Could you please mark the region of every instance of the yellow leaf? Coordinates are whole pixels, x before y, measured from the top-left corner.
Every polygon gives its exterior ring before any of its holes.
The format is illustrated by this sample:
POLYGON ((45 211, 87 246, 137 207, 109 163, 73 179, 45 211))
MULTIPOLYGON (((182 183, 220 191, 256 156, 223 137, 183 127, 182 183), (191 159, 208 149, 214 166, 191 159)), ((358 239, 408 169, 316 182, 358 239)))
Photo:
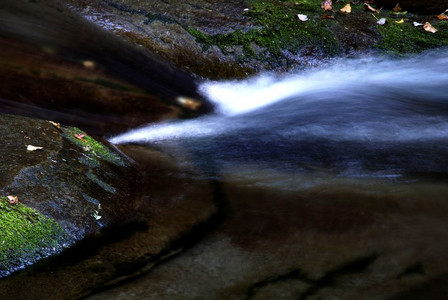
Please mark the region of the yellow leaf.
POLYGON ((435 33, 438 31, 437 29, 432 26, 429 22, 425 22, 424 26, 423 24, 423 29, 428 32, 435 33))
POLYGON ((350 4, 346 4, 343 8, 340 9, 341 12, 346 13, 351 13, 351 6, 350 4))
POLYGON ((404 19, 403 18, 397 21, 394 22, 398 24, 404 23, 404 19))

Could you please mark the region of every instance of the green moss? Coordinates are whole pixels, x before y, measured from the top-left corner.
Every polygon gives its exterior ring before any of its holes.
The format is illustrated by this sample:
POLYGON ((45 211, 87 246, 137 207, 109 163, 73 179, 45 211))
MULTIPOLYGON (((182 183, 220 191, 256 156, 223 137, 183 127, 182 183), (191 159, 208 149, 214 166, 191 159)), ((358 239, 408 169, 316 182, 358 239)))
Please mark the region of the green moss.
POLYGON ((448 22, 433 22, 433 25, 439 30, 435 34, 424 31, 421 26, 419 27, 414 27, 411 22, 407 22, 399 24, 395 23, 392 19, 383 26, 378 26, 378 30, 382 37, 381 39, 375 47, 393 54, 416 53, 424 50, 448 45, 448 22))
POLYGON ((78 128, 74 127, 61 127, 61 130, 64 137, 83 149, 86 159, 82 162, 88 165, 94 167, 98 165, 95 161, 99 158, 109 162, 120 166, 124 166, 128 165, 126 161, 120 157, 117 153, 115 153, 105 145, 99 142, 78 128), (82 139, 76 137, 76 135, 82 137, 82 139))
POLYGON ((302 47, 310 45, 316 46, 328 54, 333 55, 341 51, 336 39, 331 31, 329 30, 330 24, 321 18, 322 11, 320 7, 320 1, 301 1, 297 2, 287 1, 249 1, 251 8, 247 13, 254 23, 257 28, 247 31, 236 31, 229 34, 220 34, 209 36, 196 29, 190 28, 185 29, 201 43, 207 46, 217 45, 225 54, 229 46, 242 46, 244 56, 248 58, 263 58, 267 53, 259 54, 253 48, 253 44, 263 48, 271 55, 275 57, 280 55, 282 50, 288 50, 295 53, 302 47), (298 20, 297 15, 299 12, 308 13, 310 18, 308 22, 302 22, 298 20))
POLYGON ((99 179, 97 176, 90 171, 86 173, 86 175, 87 177, 98 185, 106 191, 112 193, 116 193, 116 189, 115 188, 99 179))
POLYGON ((67 235, 55 220, 46 217, 35 210, 20 203, 12 206, 5 197, 0 197, 0 277, 44 257, 61 250, 63 242, 67 240, 67 235))

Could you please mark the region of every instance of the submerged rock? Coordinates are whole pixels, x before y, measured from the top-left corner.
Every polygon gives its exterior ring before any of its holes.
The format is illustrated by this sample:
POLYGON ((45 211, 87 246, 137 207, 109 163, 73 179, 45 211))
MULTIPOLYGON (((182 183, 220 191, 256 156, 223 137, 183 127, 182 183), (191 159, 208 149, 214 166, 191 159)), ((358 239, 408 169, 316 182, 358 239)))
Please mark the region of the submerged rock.
POLYGON ((136 196, 140 193, 137 185, 139 177, 138 172, 130 161, 119 152, 87 135, 78 128, 66 127, 46 121, 8 115, 0 115, 0 127, 2 134, 2 145, 0 152, 2 159, 0 166, 0 247, 1 251, 0 262, 0 278, 42 258, 58 253, 65 248, 86 237, 97 233, 103 228, 128 222, 132 213, 136 196), (8 202, 6 196, 11 196, 15 201, 8 202))

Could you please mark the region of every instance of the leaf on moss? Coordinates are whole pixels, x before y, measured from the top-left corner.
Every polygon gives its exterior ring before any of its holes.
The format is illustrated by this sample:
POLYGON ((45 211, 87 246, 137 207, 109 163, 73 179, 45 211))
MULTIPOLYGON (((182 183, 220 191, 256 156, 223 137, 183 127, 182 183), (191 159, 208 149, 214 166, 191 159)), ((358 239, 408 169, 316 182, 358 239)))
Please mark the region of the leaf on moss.
POLYGON ((27 151, 31 151, 29 152, 34 151, 41 150, 44 148, 42 147, 30 145, 27 145, 27 151))
POLYGON ((428 22, 424 22, 426 23, 423 25, 423 29, 428 32, 432 33, 436 33, 438 30, 434 27, 428 22))
POLYGON ((321 5, 321 7, 322 9, 331 11, 333 9, 332 6, 332 0, 324 0, 321 5))
POLYGON ((304 22, 308 20, 308 16, 303 14, 297 14, 297 16, 299 20, 304 22))
POLYGON ((74 136, 75 138, 80 140, 84 142, 88 142, 83 138, 87 135, 85 134, 74 134, 74 136))
POLYGON ((343 13, 351 13, 351 5, 349 4, 347 4, 342 8, 339 10, 343 13))
POLYGON ((398 24, 404 23, 404 19, 403 18, 401 19, 394 22, 398 24))
POLYGON ((370 5, 366 3, 364 3, 364 9, 367 11, 371 11, 377 13, 381 12, 379 11, 381 10, 377 9, 374 8, 370 5))
POLYGON ((439 20, 448 20, 448 15, 447 15, 444 13, 441 14, 436 16, 439 20))
POLYGON ((14 205, 16 205, 19 201, 18 202, 18 198, 19 197, 10 195, 8 196, 7 197, 9 204, 14 205))
POLYGON ((49 123, 53 125, 55 127, 59 129, 60 127, 60 123, 57 123, 53 121, 49 121, 49 123))
POLYGON ((325 19, 334 19, 335 17, 336 16, 325 14, 320 18, 325 19))
POLYGON ((386 21, 387 21, 386 18, 380 18, 377 22, 377 24, 381 25, 385 25, 386 21))
POLYGON ((391 10, 394 12, 402 12, 402 9, 399 5, 399 3, 395 4, 397 5, 391 10))
POLYGON ((415 27, 422 26, 425 24, 417 22, 414 21, 413 24, 415 27))

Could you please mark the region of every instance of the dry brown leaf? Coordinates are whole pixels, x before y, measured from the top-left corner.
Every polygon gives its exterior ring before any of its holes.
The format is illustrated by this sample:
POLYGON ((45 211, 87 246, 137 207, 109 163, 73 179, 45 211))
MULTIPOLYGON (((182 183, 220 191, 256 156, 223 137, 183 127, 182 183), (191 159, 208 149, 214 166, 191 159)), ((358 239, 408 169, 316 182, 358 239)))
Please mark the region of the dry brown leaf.
POLYGON ((425 22, 424 26, 423 24, 423 29, 428 32, 435 33, 438 31, 435 27, 432 26, 429 22, 425 22))
POLYGON ((75 134, 74 136, 75 138, 80 140, 84 142, 88 142, 83 138, 87 135, 85 134, 75 134))
POLYGON ((325 19, 334 19, 335 17, 336 16, 325 14, 320 18, 325 19))
POLYGON ((401 12, 402 10, 402 9, 399 5, 399 3, 395 4, 397 5, 391 10, 394 12, 401 12))
POLYGON ((351 13, 351 6, 350 4, 346 4, 343 8, 340 9, 341 12, 346 13, 351 13))
POLYGON ((332 6, 332 0, 324 0, 321 5, 321 7, 322 9, 331 11, 333 9, 332 6))
POLYGON ((16 205, 19 201, 18 202, 18 197, 16 196, 10 196, 12 195, 8 196, 7 197, 9 204, 14 205, 16 205))
POLYGON ((367 11, 371 11, 377 13, 381 12, 380 11, 380 10, 374 8, 370 5, 366 3, 364 3, 364 9, 367 11))
POLYGON ((448 15, 447 15, 443 13, 437 16, 436 17, 440 20, 448 20, 448 15))

